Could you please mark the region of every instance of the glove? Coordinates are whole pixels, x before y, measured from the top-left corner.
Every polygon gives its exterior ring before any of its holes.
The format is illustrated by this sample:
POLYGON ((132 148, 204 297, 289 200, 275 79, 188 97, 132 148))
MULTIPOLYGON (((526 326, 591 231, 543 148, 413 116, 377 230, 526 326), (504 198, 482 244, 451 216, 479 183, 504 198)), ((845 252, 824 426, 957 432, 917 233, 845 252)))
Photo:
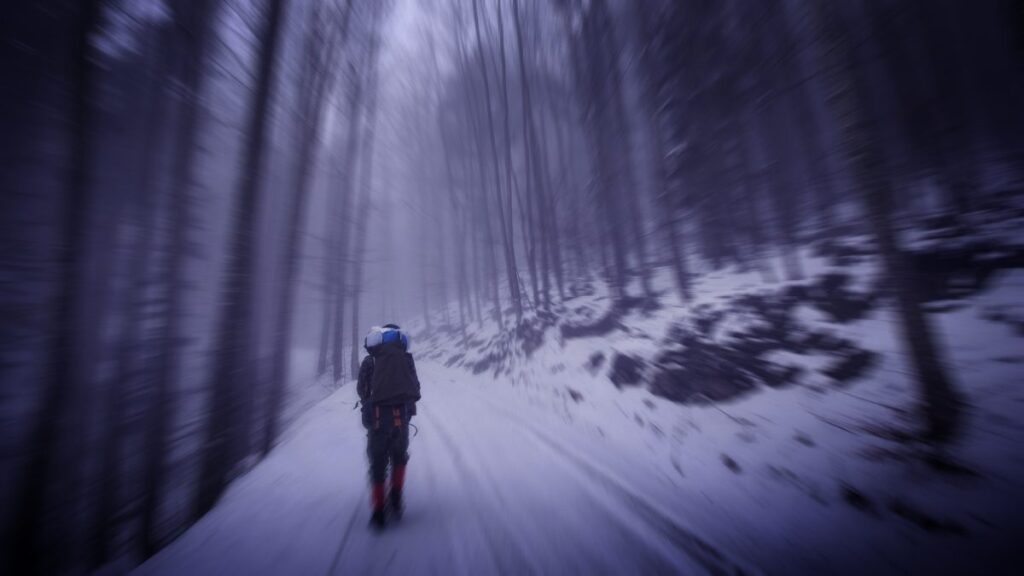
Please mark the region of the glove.
POLYGON ((373 425, 372 405, 366 402, 365 401, 362 405, 361 411, 362 423, 365 429, 369 430, 373 425))

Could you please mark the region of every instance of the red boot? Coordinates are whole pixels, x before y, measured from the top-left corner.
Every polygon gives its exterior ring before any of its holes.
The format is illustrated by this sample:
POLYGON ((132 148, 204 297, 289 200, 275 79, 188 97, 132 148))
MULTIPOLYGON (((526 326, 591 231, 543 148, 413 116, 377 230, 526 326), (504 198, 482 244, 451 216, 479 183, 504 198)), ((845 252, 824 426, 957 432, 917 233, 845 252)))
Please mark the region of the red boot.
POLYGON ((389 495, 389 499, 392 512, 400 519, 403 510, 402 505, 402 493, 406 469, 405 464, 393 467, 391 481, 391 489, 389 495))
POLYGON ((372 485, 371 494, 371 500, 372 510, 371 523, 374 527, 381 528, 385 525, 384 502, 385 488, 383 483, 376 483, 372 485))

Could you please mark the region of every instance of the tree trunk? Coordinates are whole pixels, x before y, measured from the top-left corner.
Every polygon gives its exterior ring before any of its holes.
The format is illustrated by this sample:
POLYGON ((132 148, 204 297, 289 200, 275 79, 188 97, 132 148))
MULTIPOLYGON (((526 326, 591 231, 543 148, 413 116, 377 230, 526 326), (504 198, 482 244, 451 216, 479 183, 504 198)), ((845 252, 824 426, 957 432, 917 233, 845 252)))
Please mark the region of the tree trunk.
POLYGON ((556 188, 549 161, 549 146, 551 141, 546 127, 550 126, 555 135, 554 147, 562 153, 557 141, 558 128, 553 109, 554 101, 551 91, 550 81, 545 81, 544 86, 545 103, 540 107, 544 116, 541 121, 540 156, 542 160, 542 168, 545 184, 547 208, 546 212, 549 231, 551 262, 559 298, 563 302, 566 296, 561 232, 560 232, 558 204, 556 200, 556 194, 564 198, 564 192, 556 188))
MULTIPOLYGON (((337 282, 335 292, 334 342, 331 349, 334 383, 340 382, 343 374, 344 296, 346 292, 346 275, 349 258, 349 226, 339 218, 334 223, 338 230, 335 254, 338 260, 337 282)), ((338 192, 341 196, 340 215, 351 220, 354 178, 358 154, 360 120, 359 114, 362 107, 363 85, 367 76, 363 73, 358 76, 351 96, 349 113, 350 123, 345 146, 345 156, 342 163, 342 183, 338 192)))
POLYGON ((446 182, 450 209, 447 213, 450 219, 453 230, 452 239, 453 261, 455 266, 456 282, 459 304, 459 328, 464 341, 466 337, 466 310, 469 306, 467 294, 465 262, 465 244, 467 237, 461 226, 461 212, 456 189, 451 156, 451 146, 440 114, 438 120, 438 131, 441 139, 446 171, 446 182))
MULTIPOLYGON (((546 200, 548 195, 542 169, 542 158, 539 151, 539 144, 535 124, 529 77, 526 65, 524 40, 518 0, 513 0, 513 12, 518 54, 522 105, 524 157, 527 161, 527 179, 532 190, 526 197, 535 199, 533 205, 537 216, 533 226, 540 229, 541 237, 539 242, 541 259, 540 271, 542 280, 542 296, 546 307, 550 308, 550 270, 551 264, 549 214, 545 212, 550 210, 546 200)), ((534 286, 536 305, 541 305, 534 286)))
POLYGON ((38 562, 50 556, 40 540, 43 523, 48 516, 45 509, 46 490, 53 484, 60 424, 70 410, 79 381, 75 359, 80 327, 78 319, 83 307, 78 295, 79 284, 85 273, 88 222, 93 203, 90 145, 94 115, 92 108, 95 76, 91 38, 99 22, 100 0, 82 0, 74 17, 72 49, 70 54, 68 103, 71 111, 67 143, 69 163, 65 181, 66 196, 61 208, 60 237, 56 262, 56 296, 53 308, 50 340, 47 352, 47 369, 40 402, 34 415, 28 438, 29 454, 14 492, 16 496, 9 542, 13 573, 28 574, 42 569, 38 562))
POLYGON ((582 27, 582 47, 570 41, 571 59, 577 86, 577 96, 583 100, 581 107, 584 111, 583 124, 587 128, 591 150, 591 167, 595 174, 595 184, 607 238, 598 238, 599 245, 609 245, 611 277, 610 281, 613 294, 618 301, 626 297, 626 273, 627 269, 626 242, 622 228, 621 209, 615 195, 618 188, 617 161, 609 143, 622 135, 612 133, 606 119, 609 110, 610 100, 604 81, 605 76, 604 63, 595 57, 603 53, 592 15, 584 15, 582 27))
MULTIPOLYGON (((469 119, 467 123, 474 140, 474 148, 476 152, 476 167, 478 187, 481 193, 472 195, 479 204, 476 209, 479 213, 475 222, 484 235, 485 259, 474 256, 474 260, 482 266, 486 264, 492 269, 492 281, 489 286, 494 304, 494 317, 497 324, 503 328, 504 325, 499 289, 499 281, 497 269, 497 260, 488 204, 489 187, 487 183, 486 156, 484 149, 482 130, 478 116, 480 98, 476 98, 469 82, 463 82, 462 86, 467 104, 466 115, 469 119)), ((469 61, 459 41, 460 71, 462 76, 468 77, 469 61)), ((480 271, 481 285, 487 282, 480 271)))
POLYGON ((127 243, 125 290, 120 297, 124 302, 114 362, 114 375, 107 381, 102 402, 105 409, 98 446, 100 463, 96 514, 93 522, 91 568, 98 568, 107 563, 114 554, 112 541, 119 528, 118 497, 122 487, 118 456, 122 446, 126 416, 126 397, 147 392, 149 383, 141 374, 151 374, 143 360, 143 327, 147 305, 148 263, 154 254, 153 245, 157 234, 158 192, 156 173, 167 98, 162 88, 169 75, 163 63, 167 61, 172 27, 165 26, 147 39, 144 60, 145 64, 156 63, 148 73, 142 93, 135 96, 145 105, 136 155, 128 157, 139 166, 129 193, 135 196, 129 207, 127 221, 132 230, 127 243))
POLYGON ((656 210, 661 216, 661 225, 666 235, 670 256, 670 263, 679 293, 684 302, 689 302, 692 298, 688 268, 682 237, 679 224, 676 220, 676 211, 669 195, 669 183, 665 165, 666 161, 659 118, 651 117, 650 138, 653 160, 653 177, 656 189, 656 210))
POLYGON ((177 378, 181 344, 179 328, 184 290, 184 267, 187 250, 187 232, 190 220, 189 209, 192 172, 199 151, 198 132, 200 113, 199 99, 204 86, 203 63, 207 49, 208 36, 211 32, 209 22, 216 10, 217 0, 202 0, 198 2, 180 2, 175 19, 181 49, 181 80, 183 92, 169 196, 169 232, 166 259, 160 283, 167 293, 159 338, 160 351, 158 357, 153 399, 150 406, 145 442, 145 456, 143 480, 142 531, 141 550, 145 558, 154 555, 161 543, 157 527, 160 500, 166 483, 166 458, 170 441, 170 424, 173 413, 172 391, 177 378))
POLYGON ((307 91, 299 94, 301 116, 296 130, 299 149, 297 160, 293 165, 295 172, 292 176, 295 187, 291 205, 288 210, 286 235, 282 266, 283 273, 277 306, 278 316, 275 322, 273 369, 268 396, 267 415, 261 449, 263 456, 269 452, 278 435, 285 391, 287 387, 295 294, 301 273, 301 261, 299 257, 307 203, 318 150, 323 111, 333 79, 336 34, 342 35, 342 43, 346 37, 351 8, 348 2, 338 29, 333 29, 325 46, 317 42, 318 35, 313 31, 319 24, 319 7, 311 8, 302 83, 307 91))
MULTIPOLYGON (((506 275, 511 299, 518 324, 522 318, 522 307, 516 268, 515 250, 510 233, 511 214, 506 217, 502 196, 502 191, 499 162, 495 129, 491 105, 490 81, 485 62, 483 44, 480 29, 478 9, 478 0, 473 0, 474 25, 476 33, 479 69, 484 85, 484 105, 483 109, 486 114, 495 187, 495 197, 498 210, 497 214, 500 221, 506 266, 506 275)), ((502 314, 499 307, 498 313, 502 314)))
POLYGON ((837 8, 815 5, 815 13, 827 45, 821 47, 822 67, 833 90, 829 103, 836 118, 848 160, 868 215, 890 287, 895 293, 901 328, 919 386, 927 439, 938 444, 951 440, 958 431, 961 421, 962 401, 944 367, 941 353, 915 287, 916 281, 898 241, 892 220, 891 205, 893 193, 877 141, 879 132, 872 116, 865 107, 870 105, 866 95, 866 78, 856 62, 847 31, 838 20, 839 16, 829 11, 837 8))
POLYGON ((244 406, 243 395, 250 394, 252 366, 255 361, 252 339, 254 326, 253 273, 256 263, 253 238, 255 233, 256 215, 261 193, 270 105, 273 93, 284 0, 269 0, 266 21, 259 37, 258 70, 247 122, 247 140, 243 148, 236 200, 237 204, 232 219, 223 301, 218 320, 218 351, 211 380, 211 402, 206 424, 206 434, 200 452, 201 462, 194 511, 196 518, 212 508, 229 482, 232 467, 247 455, 248 439, 239 437, 246 428, 244 421, 252 416, 241 414, 244 406))
POLYGON ((606 0, 592 0, 592 16, 598 41, 590 48, 601 50, 608 71, 598 71, 597 73, 608 76, 607 102, 605 106, 616 139, 620 144, 619 149, 612 155, 616 168, 617 193, 628 200, 623 202, 632 232, 637 261, 637 266, 644 294, 649 297, 653 295, 648 258, 646 235, 644 231, 641 199, 642 195, 638 194, 636 179, 632 161, 631 130, 622 90, 623 80, 619 59, 619 50, 613 22, 606 0))
MULTIPOLYGON (((378 90, 377 55, 378 38, 375 24, 371 44, 371 75, 368 88, 367 115, 363 137, 358 206, 356 210, 357 220, 355 234, 355 255, 353 280, 350 369, 352 374, 358 374, 360 362, 360 305, 363 283, 364 256, 367 237, 367 226, 372 204, 371 188, 373 180, 373 172, 376 130, 378 90)), ((379 15, 380 8, 376 7, 375 18, 379 15)))

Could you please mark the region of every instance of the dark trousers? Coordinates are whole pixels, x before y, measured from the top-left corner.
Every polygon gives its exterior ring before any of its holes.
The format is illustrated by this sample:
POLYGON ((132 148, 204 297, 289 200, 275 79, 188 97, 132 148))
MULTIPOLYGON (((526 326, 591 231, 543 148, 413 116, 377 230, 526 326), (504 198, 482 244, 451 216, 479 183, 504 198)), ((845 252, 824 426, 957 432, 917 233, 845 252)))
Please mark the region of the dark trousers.
POLYGON ((369 409, 371 412, 367 429, 367 453, 370 464, 370 473, 371 481, 375 484, 381 484, 385 482, 389 463, 392 468, 406 464, 409 458, 408 452, 409 442, 409 418, 408 409, 403 405, 396 406, 375 406, 369 409))

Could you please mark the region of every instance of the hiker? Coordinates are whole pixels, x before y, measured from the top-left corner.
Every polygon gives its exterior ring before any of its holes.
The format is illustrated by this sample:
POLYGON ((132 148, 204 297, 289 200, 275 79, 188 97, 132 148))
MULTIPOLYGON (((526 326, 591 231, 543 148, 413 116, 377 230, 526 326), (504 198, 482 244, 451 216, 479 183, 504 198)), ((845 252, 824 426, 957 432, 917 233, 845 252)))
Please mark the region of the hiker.
POLYGON ((382 529, 389 515, 400 520, 402 512, 402 492, 408 459, 409 423, 412 416, 416 414, 416 403, 420 398, 420 386, 412 354, 408 353, 409 339, 396 324, 387 324, 381 327, 372 327, 363 342, 368 354, 363 360, 359 370, 357 390, 362 406, 362 422, 367 431, 367 451, 370 469, 372 515, 370 525, 382 529), (391 468, 391 480, 390 491, 385 500, 385 485, 389 463, 391 468))

